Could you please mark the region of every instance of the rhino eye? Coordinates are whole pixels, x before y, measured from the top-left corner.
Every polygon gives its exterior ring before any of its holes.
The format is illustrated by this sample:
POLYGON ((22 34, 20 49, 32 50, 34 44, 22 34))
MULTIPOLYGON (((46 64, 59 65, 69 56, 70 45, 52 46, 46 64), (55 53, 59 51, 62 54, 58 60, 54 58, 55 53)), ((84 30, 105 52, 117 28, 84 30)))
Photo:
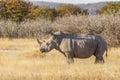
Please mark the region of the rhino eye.
POLYGON ((46 45, 49 45, 49 43, 46 43, 46 45))

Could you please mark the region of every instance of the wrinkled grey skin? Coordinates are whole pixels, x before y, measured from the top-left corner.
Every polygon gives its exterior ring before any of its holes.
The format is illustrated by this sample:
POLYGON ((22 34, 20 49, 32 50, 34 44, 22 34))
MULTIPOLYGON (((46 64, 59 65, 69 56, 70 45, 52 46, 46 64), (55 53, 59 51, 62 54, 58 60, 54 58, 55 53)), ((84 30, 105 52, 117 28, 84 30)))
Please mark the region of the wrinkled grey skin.
MULTIPOLYGON (((107 44, 104 39, 100 36, 96 35, 84 34, 78 36, 76 35, 67 34, 62 32, 58 32, 53 34, 52 34, 51 38, 46 41, 44 41, 42 42, 37 39, 37 40, 40 45, 40 51, 43 52, 48 52, 52 50, 53 49, 55 49, 59 51, 63 54, 64 54, 66 58, 68 63, 73 63, 74 61, 73 57, 74 58, 87 58, 93 55, 96 57, 95 63, 104 63, 103 55, 105 51, 107 52, 107 44)), ((105 54, 107 55, 107 53, 105 54)))

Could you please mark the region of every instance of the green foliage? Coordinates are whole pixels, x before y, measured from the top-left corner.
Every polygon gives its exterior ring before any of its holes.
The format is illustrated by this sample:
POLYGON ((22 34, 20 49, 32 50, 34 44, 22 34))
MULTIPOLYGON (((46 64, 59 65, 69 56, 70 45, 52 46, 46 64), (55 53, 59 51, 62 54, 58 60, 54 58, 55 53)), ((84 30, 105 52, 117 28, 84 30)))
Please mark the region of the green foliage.
POLYGON ((0 2, 0 19, 5 19, 6 15, 6 9, 7 9, 5 4, 7 3, 3 1, 3 0, 1 1, 0 2))
POLYGON ((120 2, 117 2, 113 3, 108 3, 97 12, 100 14, 104 14, 102 13, 107 14, 114 14, 118 12, 119 12, 120 8, 120 2))
POLYGON ((35 6, 31 9, 31 13, 29 13, 29 18, 34 19, 35 19, 39 17, 44 19, 53 20, 54 20, 55 17, 56 19, 57 14, 56 10, 53 8, 45 7, 41 7, 35 6))
POLYGON ((6 2, 7 12, 7 14, 9 14, 8 18, 10 18, 14 21, 18 21, 16 22, 21 21, 25 20, 26 17, 29 12, 29 3, 23 2, 25 1, 17 0, 12 0, 12 2, 9 0, 6 2))
POLYGON ((39 17, 47 19, 49 19, 53 20, 57 15, 57 13, 55 9, 52 9, 48 7, 42 7, 40 8, 39 17))
POLYGON ((21 0, 7 0, 5 1, 1 1, 0 4, 0 11, 1 15, 0 13, 0 18, 8 19, 12 19, 13 21, 20 22, 24 20, 25 20, 26 17, 29 12, 29 4, 31 3, 27 3, 21 0))
POLYGON ((82 14, 86 12, 84 11, 80 8, 74 5, 70 4, 63 4, 59 5, 56 9, 58 13, 58 14, 60 17, 73 15, 82 14))

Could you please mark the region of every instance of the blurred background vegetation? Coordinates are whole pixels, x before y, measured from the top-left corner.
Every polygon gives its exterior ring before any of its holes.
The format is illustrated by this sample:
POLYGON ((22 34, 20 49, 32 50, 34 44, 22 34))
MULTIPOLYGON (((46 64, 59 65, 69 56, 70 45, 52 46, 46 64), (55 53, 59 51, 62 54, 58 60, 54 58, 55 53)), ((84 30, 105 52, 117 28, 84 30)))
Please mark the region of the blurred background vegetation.
MULTIPOLYGON (((50 20, 54 20, 58 17, 62 17, 74 15, 89 15, 89 13, 87 9, 82 9, 76 5, 70 4, 61 4, 54 8, 52 8, 45 6, 41 6, 33 5, 33 3, 24 1, 25 0, 1 0, 0 3, 0 19, 4 19, 7 20, 9 19, 13 21, 20 22, 25 21, 27 19, 35 19, 40 18, 50 20)), ((97 9, 97 14, 114 14, 114 15, 120 11, 120 2, 110 2, 108 3, 100 9, 98 11, 97 9)))
POLYGON ((39 17, 40 18, 46 19, 53 20, 57 17, 69 16, 71 15, 84 14, 88 14, 86 10, 82 10, 82 9, 74 5, 70 4, 62 4, 60 5, 56 8, 52 8, 44 6, 42 7, 37 6, 32 4, 33 3, 22 1, 24 0, 5 0, 7 1, 1 0, 0 3, 0 19, 10 19, 14 21, 19 22, 23 21, 27 19, 35 19, 39 17))

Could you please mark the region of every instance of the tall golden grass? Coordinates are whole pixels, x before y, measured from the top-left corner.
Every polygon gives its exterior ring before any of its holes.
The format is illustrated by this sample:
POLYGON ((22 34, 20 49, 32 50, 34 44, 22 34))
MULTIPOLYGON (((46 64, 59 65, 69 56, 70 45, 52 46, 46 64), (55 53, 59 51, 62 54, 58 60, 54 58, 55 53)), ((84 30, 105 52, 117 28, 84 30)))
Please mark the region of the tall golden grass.
POLYGON ((52 50, 51 52, 44 54, 40 53, 39 50, 39 46, 36 40, 34 39, 12 39, 2 38, 4 39, 0 39, 0 80, 119 80, 120 78, 120 48, 113 48, 109 49, 108 53, 108 57, 105 57, 104 55, 105 63, 103 64, 94 64, 95 57, 93 56, 89 58, 85 59, 75 59, 75 63, 70 65, 68 65, 65 58, 62 54, 55 50, 52 50))

